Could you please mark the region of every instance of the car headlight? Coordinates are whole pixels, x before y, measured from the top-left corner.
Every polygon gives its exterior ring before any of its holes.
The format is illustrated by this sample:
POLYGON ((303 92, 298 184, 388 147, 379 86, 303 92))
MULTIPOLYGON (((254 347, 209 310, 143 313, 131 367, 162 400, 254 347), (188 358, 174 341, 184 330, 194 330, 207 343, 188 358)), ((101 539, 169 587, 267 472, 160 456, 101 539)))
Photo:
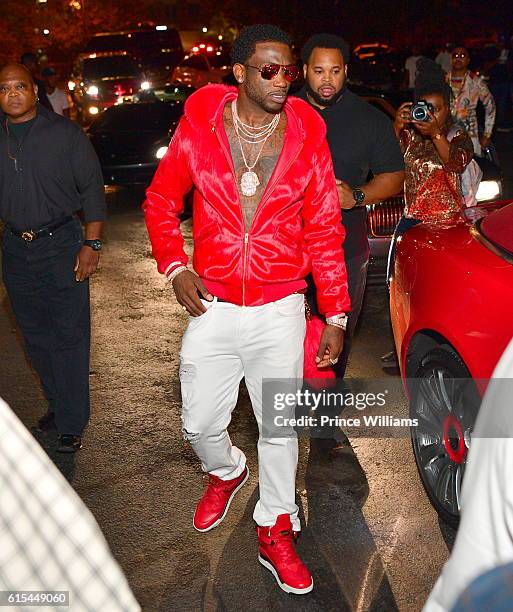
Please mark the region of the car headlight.
POLYGON ((90 106, 92 107, 89 107, 88 111, 91 115, 95 115, 99 113, 99 111, 98 107, 94 106, 90 106))
POLYGON ((166 146, 160 146, 156 152, 155 157, 158 159, 162 159, 166 153, 168 149, 168 147, 166 146))
POLYGON ((495 199, 501 195, 501 183, 496 180, 485 180, 480 182, 476 196, 477 201, 481 202, 495 199))
POLYGON ((86 90, 87 95, 92 96, 96 96, 99 94, 99 90, 97 86, 95 85, 90 85, 86 90))
POLYGON ((143 81, 140 86, 141 89, 144 90, 148 90, 150 87, 150 82, 148 81, 143 81))

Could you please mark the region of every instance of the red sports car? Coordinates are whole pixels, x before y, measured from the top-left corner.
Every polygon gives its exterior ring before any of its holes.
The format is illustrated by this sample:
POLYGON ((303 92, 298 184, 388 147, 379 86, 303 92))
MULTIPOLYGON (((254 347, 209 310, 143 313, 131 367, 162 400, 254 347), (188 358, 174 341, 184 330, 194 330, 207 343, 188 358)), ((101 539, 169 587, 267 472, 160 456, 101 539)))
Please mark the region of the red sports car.
POLYGON ((466 210, 465 215, 444 226, 422 223, 407 232, 398 240, 395 262, 390 283, 390 308, 393 331, 401 372, 410 401, 411 418, 419 422, 411 428, 414 455, 422 482, 433 505, 443 519, 452 524, 458 523, 461 484, 473 426, 487 381, 513 334, 513 202, 493 203, 466 210))

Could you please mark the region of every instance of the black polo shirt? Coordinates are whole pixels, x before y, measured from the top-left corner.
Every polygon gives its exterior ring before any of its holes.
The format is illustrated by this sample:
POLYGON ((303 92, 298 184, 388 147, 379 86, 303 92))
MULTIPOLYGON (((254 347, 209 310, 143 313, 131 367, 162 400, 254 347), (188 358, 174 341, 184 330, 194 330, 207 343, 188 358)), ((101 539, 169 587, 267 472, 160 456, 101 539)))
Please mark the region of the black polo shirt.
MULTIPOLYGON (((327 127, 327 138, 331 153, 336 177, 348 183, 353 189, 362 186, 368 182, 370 172, 374 175, 404 170, 404 160, 393 127, 392 121, 381 111, 375 108, 345 88, 339 100, 334 106, 321 109, 312 105, 325 120, 327 127)), ((342 212, 342 218, 346 233, 344 249, 346 259, 367 254, 369 249, 367 234, 366 209, 365 206, 342 212)), ((305 87, 296 95, 308 102, 305 87)))
POLYGON ((77 124, 39 105, 36 116, 24 130, 17 126, 7 132, 5 115, 0 112, 0 219, 17 230, 38 229, 82 210, 85 222, 102 221, 107 217, 102 173, 97 156, 88 138, 77 124), (16 157, 16 162, 10 157, 16 157))

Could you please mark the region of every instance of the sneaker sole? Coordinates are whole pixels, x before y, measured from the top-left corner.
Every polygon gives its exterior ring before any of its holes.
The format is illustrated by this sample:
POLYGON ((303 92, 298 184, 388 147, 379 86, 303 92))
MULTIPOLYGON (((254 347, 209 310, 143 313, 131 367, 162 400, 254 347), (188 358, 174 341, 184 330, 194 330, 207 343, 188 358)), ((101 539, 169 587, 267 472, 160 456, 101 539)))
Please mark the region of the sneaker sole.
POLYGON ((299 589, 292 587, 281 581, 277 572, 274 566, 268 561, 259 554, 258 559, 261 564, 272 573, 277 583, 282 590, 287 593, 291 594, 302 595, 310 593, 313 589, 314 585, 313 578, 311 584, 307 587, 303 589, 299 589))
POLYGON ((241 482, 234 490, 228 500, 223 513, 221 517, 208 527, 203 529, 199 528, 195 525, 193 517, 193 526, 195 530, 201 533, 207 532, 213 529, 219 525, 224 519, 228 511, 232 501, 237 492, 240 490, 247 481, 249 477, 249 468, 246 467, 247 472, 245 478, 241 482))

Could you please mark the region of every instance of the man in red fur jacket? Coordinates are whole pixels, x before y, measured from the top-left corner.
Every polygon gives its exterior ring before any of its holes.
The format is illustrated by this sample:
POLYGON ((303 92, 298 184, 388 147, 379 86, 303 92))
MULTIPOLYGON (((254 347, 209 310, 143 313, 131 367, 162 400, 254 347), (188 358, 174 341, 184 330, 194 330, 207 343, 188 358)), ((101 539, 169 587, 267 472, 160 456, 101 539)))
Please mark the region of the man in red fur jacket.
POLYGON ((244 376, 260 431, 258 446, 260 497, 254 512, 259 543, 259 562, 271 571, 284 591, 301 595, 312 591, 313 579, 294 548, 293 534, 301 529, 294 495, 298 455, 297 435, 287 427, 277 434, 265 435, 266 419, 273 419, 273 408, 263 401, 263 379, 281 379, 283 388, 293 393, 301 386, 305 329, 304 299, 305 278, 311 271, 316 285, 319 310, 327 318, 316 359, 319 368, 335 364, 342 349, 346 317, 350 306, 342 245, 344 234, 334 174, 323 120, 305 102, 286 96, 299 71, 293 62, 289 36, 273 25, 258 25, 245 28, 234 44, 232 53, 233 71, 238 88, 210 84, 187 99, 184 114, 148 191, 143 210, 159 271, 170 278, 179 304, 191 315, 180 353, 183 432, 210 478, 194 514, 193 527, 203 533, 221 524, 237 491, 246 483, 249 474, 244 453, 232 444, 227 431, 241 380, 244 376), (193 207, 194 271, 188 269, 179 220, 186 193, 195 186, 193 207))

